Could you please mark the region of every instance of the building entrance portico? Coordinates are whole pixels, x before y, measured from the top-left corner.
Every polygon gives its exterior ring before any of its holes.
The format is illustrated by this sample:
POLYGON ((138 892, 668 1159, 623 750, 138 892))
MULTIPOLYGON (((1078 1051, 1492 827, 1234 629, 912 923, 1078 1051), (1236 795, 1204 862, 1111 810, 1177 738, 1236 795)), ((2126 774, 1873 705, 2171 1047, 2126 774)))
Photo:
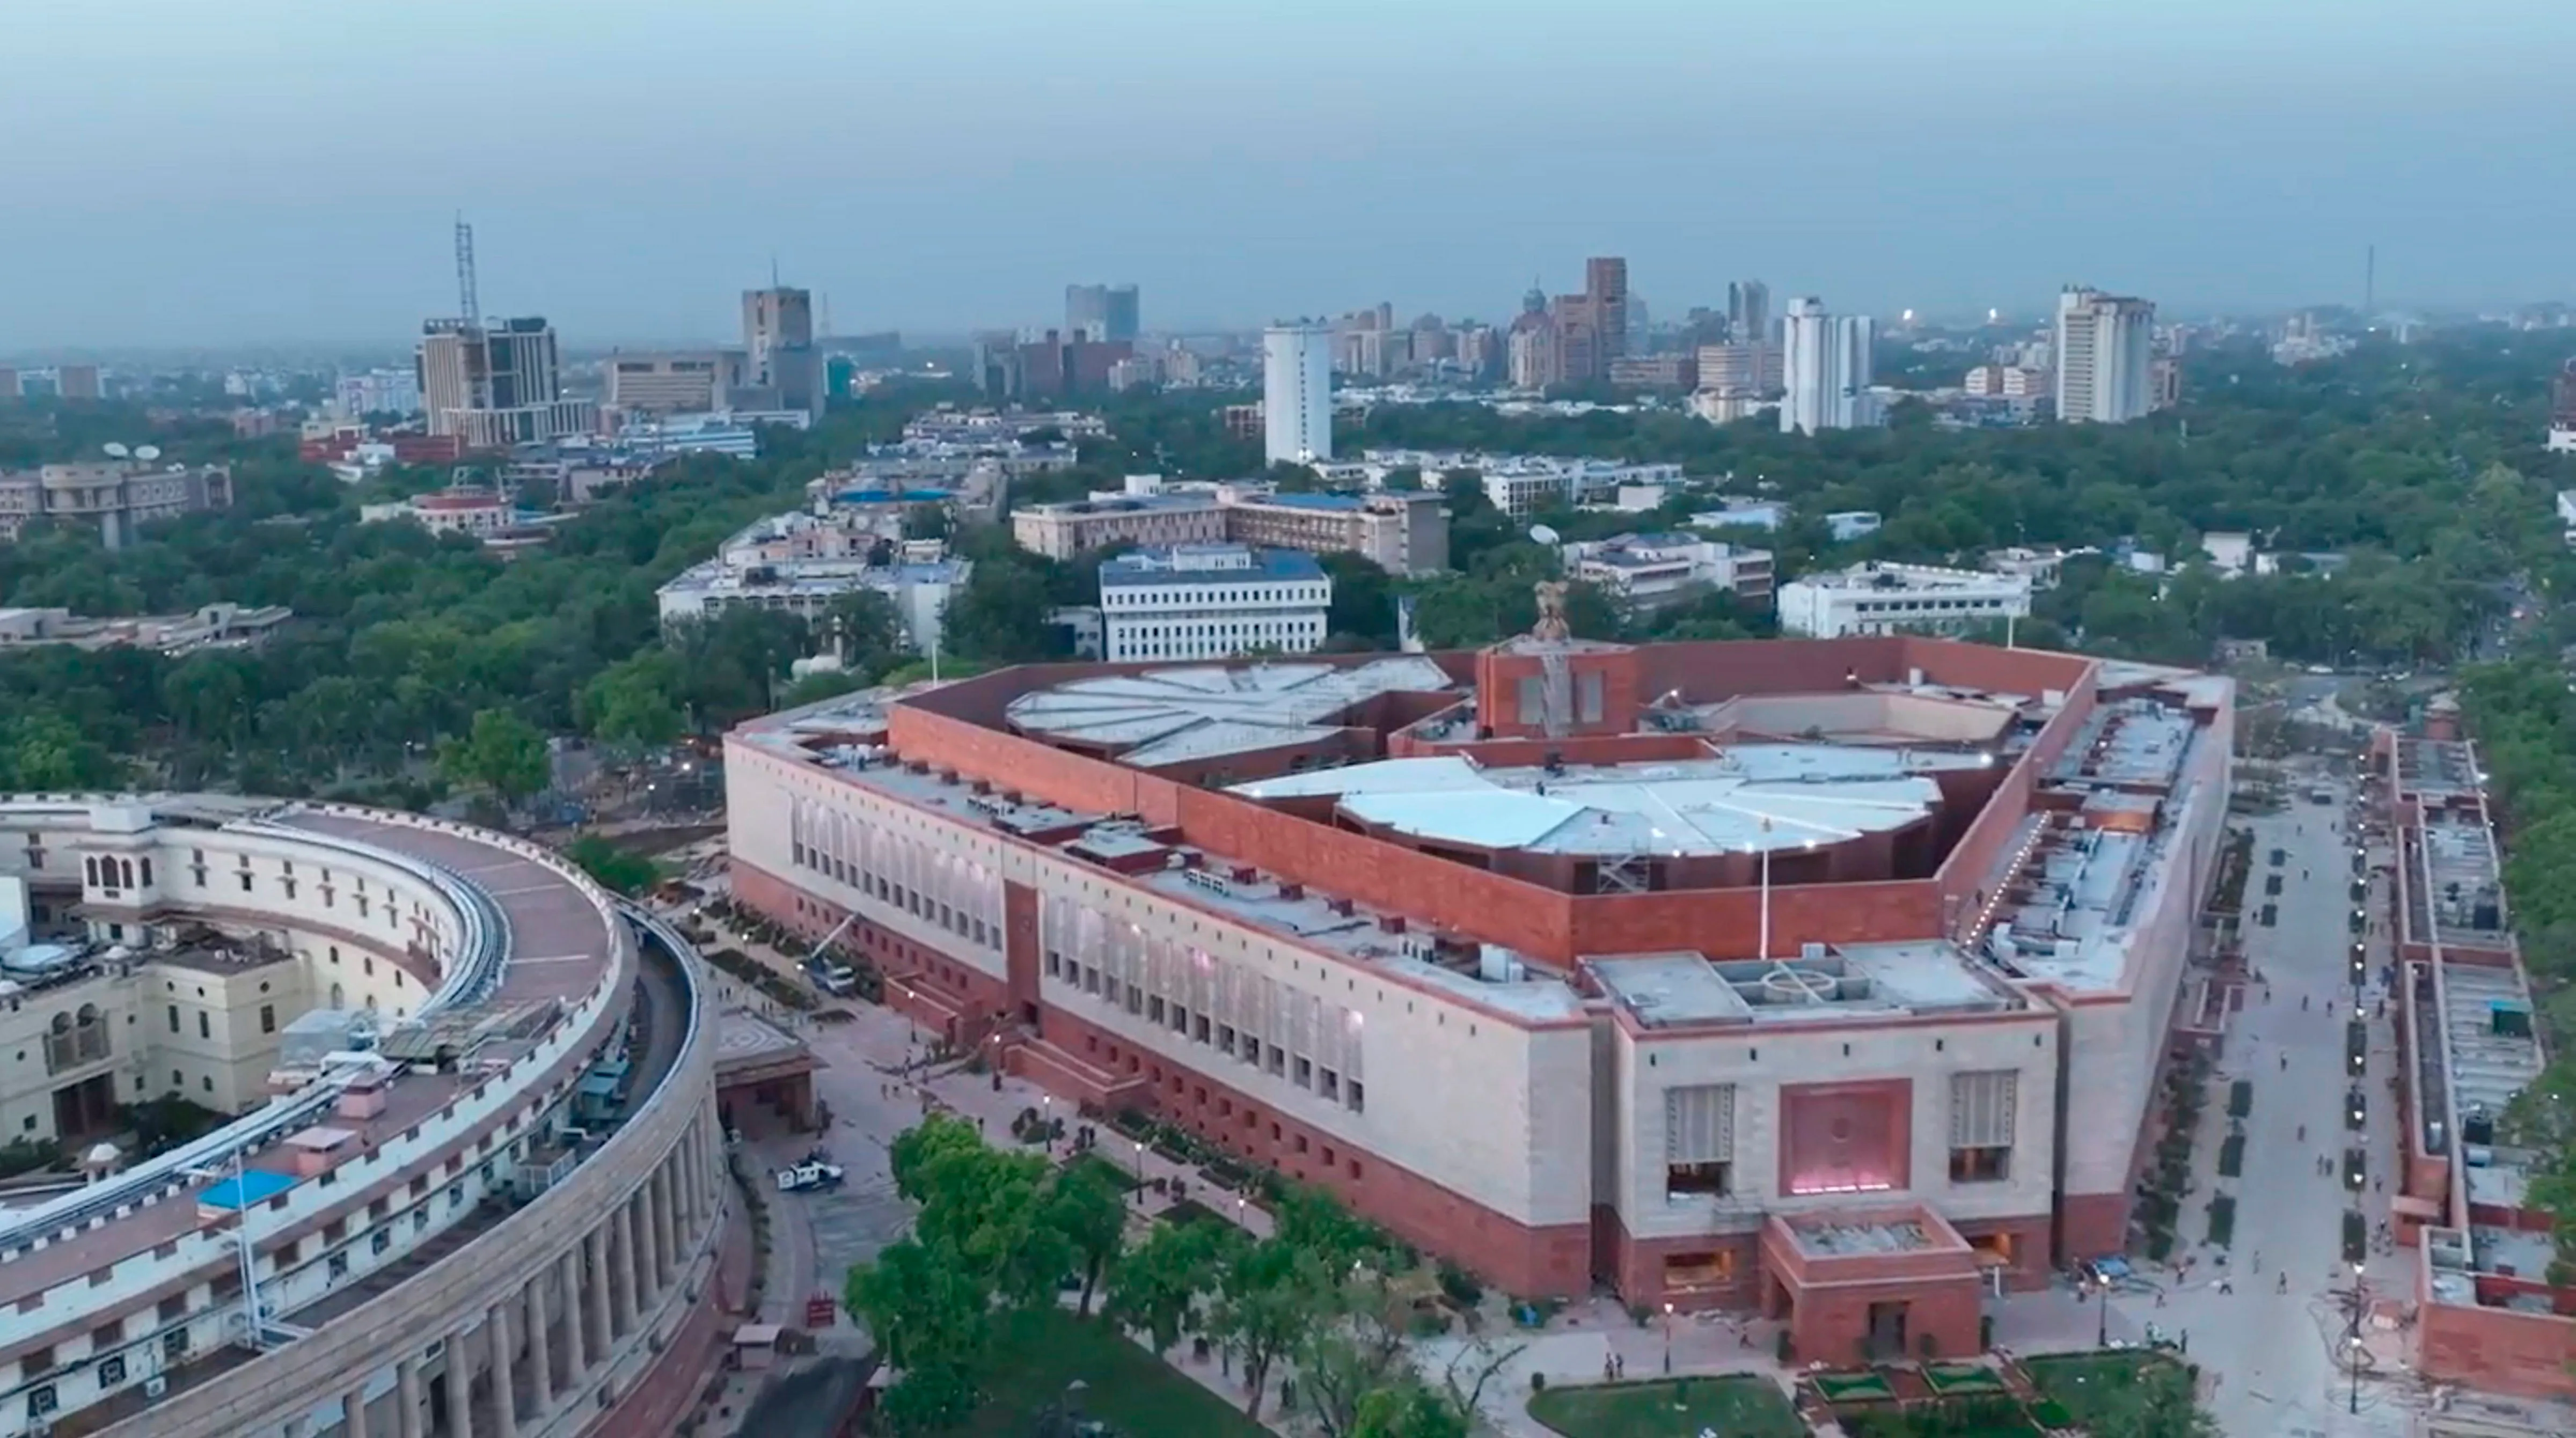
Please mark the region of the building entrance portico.
POLYGON ((1844 1213, 1770 1217, 1762 1232, 1764 1314, 1786 1325, 1797 1362, 1843 1363, 1970 1355, 1980 1351, 1981 1281, 1977 1253, 1955 1229, 1927 1206, 1901 1206, 1844 1213))

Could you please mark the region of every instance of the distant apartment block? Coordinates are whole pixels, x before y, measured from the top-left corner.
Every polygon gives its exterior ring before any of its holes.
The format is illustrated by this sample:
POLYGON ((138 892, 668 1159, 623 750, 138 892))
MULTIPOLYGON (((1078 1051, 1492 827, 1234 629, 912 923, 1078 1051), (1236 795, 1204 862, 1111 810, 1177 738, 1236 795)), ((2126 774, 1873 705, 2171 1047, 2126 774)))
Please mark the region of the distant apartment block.
POLYGON ((2550 421, 2546 437, 2546 448, 2553 452, 2576 452, 2576 360, 2569 360, 2553 381, 2550 421))
POLYGON ((124 459, 106 461, 51 464, 32 471, 0 472, 0 540, 16 540, 30 523, 45 520, 88 525, 99 530, 104 546, 114 550, 133 540, 137 526, 196 512, 229 508, 234 500, 229 466, 163 465, 124 459))
POLYGON ((93 364, 70 364, 55 367, 56 394, 59 398, 68 401, 95 401, 102 398, 104 393, 100 368, 93 364))
POLYGON ((1263 344, 1264 401, 1264 462, 1307 464, 1333 456, 1333 423, 1331 381, 1331 329, 1314 325, 1283 325, 1266 329, 1263 344))
POLYGON ((1784 388, 1784 359, 1780 347, 1765 341, 1742 341, 1726 344, 1700 346, 1695 355, 1699 389, 1729 394, 1773 395, 1784 388))
POLYGON ((373 415, 392 415, 398 418, 406 418, 421 413, 423 406, 419 377, 415 371, 395 369, 373 369, 364 373, 340 376, 335 385, 335 405, 343 417, 354 420, 373 415))
POLYGON ((1102 564, 1098 588, 1108 661, 1221 658, 1263 651, 1302 655, 1319 649, 1325 637, 1332 583, 1313 556, 1296 551, 1255 549, 1239 544, 1185 546, 1120 555, 1102 564))
POLYGON ((2042 398, 2053 396, 2053 377, 2048 370, 2016 365, 1989 364, 1971 368, 1964 377, 1963 388, 1969 396, 1985 398, 2042 398))
POLYGON ((1692 351, 1622 356, 1610 362, 1608 373, 1609 382, 1613 388, 1661 391, 1691 391, 1699 386, 1699 359, 1692 351))
POLYGON ((1841 571, 1807 575, 1778 588, 1779 623, 1785 633, 1820 638, 1907 633, 1955 633, 1980 624, 2029 616, 2033 583, 2030 577, 1924 566, 1871 562, 1841 571))
POLYGON ((1566 544, 1563 555, 1568 576, 1599 587, 1616 603, 1633 614, 1689 602, 1713 591, 1728 591, 1747 604, 1769 601, 1773 590, 1772 553, 1684 533, 1628 534, 1605 540, 1566 544))
POLYGON ((1076 284, 1066 287, 1065 332, 1098 342, 1134 342, 1140 334, 1140 295, 1135 284, 1076 284))
POLYGON ((1014 539, 1020 547, 1052 560, 1069 560, 1085 552, 1117 545, 1155 548, 1220 543, 1225 537, 1225 517, 1213 494, 1148 494, 1098 497, 1015 509, 1011 516, 1014 539))
POLYGON ((2140 299, 2113 296, 2082 287, 2070 287, 2060 293, 2055 323, 2056 417, 2065 422, 2122 423, 2143 417, 2156 406, 2151 372, 2154 304, 2140 299))

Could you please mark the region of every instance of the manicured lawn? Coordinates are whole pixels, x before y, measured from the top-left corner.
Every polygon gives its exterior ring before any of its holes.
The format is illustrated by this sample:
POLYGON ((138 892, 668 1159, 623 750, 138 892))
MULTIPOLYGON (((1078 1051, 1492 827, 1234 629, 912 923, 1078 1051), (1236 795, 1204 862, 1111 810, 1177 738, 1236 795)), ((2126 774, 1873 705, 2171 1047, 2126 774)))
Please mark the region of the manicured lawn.
POLYGON ((1129 1169, 1107 1159, 1097 1153, 1086 1153, 1069 1161, 1065 1166, 1068 1171, 1078 1169, 1097 1174, 1112 1187, 1123 1193, 1131 1192, 1139 1186, 1137 1178, 1129 1169))
POLYGON ((1109 1423, 1124 1438, 1264 1438, 1264 1430, 1246 1420, 1238 1409, 1161 1362, 1101 1320, 1080 1320, 1068 1311, 1051 1309, 1019 1314, 1011 1320, 998 1349, 1003 1356, 987 1402, 952 1438, 1026 1438, 1046 1406, 1061 1399, 1074 1381, 1084 1382, 1080 1405, 1083 1415, 1109 1423))
POLYGON ((1532 1397, 1527 1408, 1532 1417, 1566 1438, 1696 1438, 1706 1429, 1732 1438, 1805 1438, 1807 1431, 1777 1386, 1764 1379, 1743 1377, 1681 1378, 1681 1403, 1675 1404, 1675 1380, 1550 1389, 1532 1397))
POLYGON ((1935 1365, 1925 1368, 1925 1377, 1935 1391, 1946 1396, 2003 1392, 2003 1381, 1992 1369, 1975 1365, 1935 1365))
POLYGON ((1874 1371, 1862 1370, 1854 1372, 1827 1372, 1814 1375, 1813 1382, 1818 1391, 1827 1401, 1836 1403, 1857 1400, 1894 1399, 1894 1391, 1885 1378, 1874 1371))

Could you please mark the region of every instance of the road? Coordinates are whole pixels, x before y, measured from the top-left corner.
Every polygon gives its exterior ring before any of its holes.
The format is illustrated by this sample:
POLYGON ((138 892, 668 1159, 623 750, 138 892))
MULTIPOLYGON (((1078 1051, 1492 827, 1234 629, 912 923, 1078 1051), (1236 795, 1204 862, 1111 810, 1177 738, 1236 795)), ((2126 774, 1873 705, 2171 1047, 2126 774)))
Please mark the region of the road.
MULTIPOLYGON (((2146 1291, 2113 1298, 2109 1326, 2114 1338, 2138 1339, 2149 1322, 2188 1335, 2191 1357, 2217 1378, 2212 1405, 2229 1438, 2341 1438, 2406 1433, 2413 1414, 2407 1384, 2364 1376, 2357 1401, 2337 1358, 2347 1330, 2352 1271, 2343 1258, 2343 1214, 2357 1202, 2341 1165, 2348 1144, 2364 1145, 2368 1177, 2356 1199, 2372 1232, 2388 1213, 2381 1181, 2396 1155, 2391 1031, 2386 1021, 2371 1020, 2363 1132, 2348 1130, 2346 1025, 2352 1013, 2349 958, 2353 845, 2343 784, 2335 804, 2294 801, 2283 813, 2248 820, 2255 839, 2244 936, 2249 965, 2257 978, 2231 1022, 2195 1149, 2194 1189, 2185 1201, 2176 1260, 2188 1269, 2165 1275, 2164 1297, 2146 1291), (2240 1078, 2254 1086, 2241 1177, 2221 1178, 2215 1167, 2231 1122, 2226 1110, 2230 1084, 2240 1078), (2224 1249, 2208 1244, 2208 1201, 2220 1192, 2238 1201, 2233 1242, 2224 1249), (2259 922, 2265 904, 2275 908, 2273 925, 2259 922)), ((2382 1294, 2405 1292, 2406 1249, 2370 1260, 2367 1289, 2382 1294)), ((2388 935, 2370 932, 2364 1010, 2375 1014, 2380 968, 2387 961, 2388 935)), ((2399 1359, 2397 1336, 2373 1335, 2374 1371, 2395 1372, 2399 1359)), ((2375 880, 2368 915, 2385 914, 2384 882, 2375 880)))

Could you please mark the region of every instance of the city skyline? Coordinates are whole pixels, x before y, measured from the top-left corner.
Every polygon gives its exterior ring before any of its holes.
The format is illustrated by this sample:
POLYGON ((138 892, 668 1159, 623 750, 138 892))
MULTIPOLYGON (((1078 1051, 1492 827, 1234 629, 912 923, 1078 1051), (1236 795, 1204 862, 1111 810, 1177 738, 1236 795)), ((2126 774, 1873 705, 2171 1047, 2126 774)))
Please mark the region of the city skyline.
POLYGON ((723 337, 729 299, 770 273, 832 299, 839 329, 949 333, 1052 321, 1068 285, 1110 277, 1142 286, 1157 330, 1232 328, 1389 299, 1401 310, 1505 321, 1525 279, 1588 253, 1627 256, 1635 292, 1665 314, 1723 301, 1729 279, 1760 274, 1780 293, 1828 293, 1853 313, 2044 313, 2070 276, 2157 298, 2170 315, 2359 299, 2365 245, 2379 246, 2378 293, 2389 305, 2471 309, 2566 294, 2571 274, 2550 239, 2576 218, 2570 162, 2541 100, 2576 13, 2523 0, 2493 0, 2495 25, 2422 27, 2393 5, 2231 7, 2195 0, 2146 13, 2063 15, 2032 0, 1993 0, 1933 13, 1885 5, 1827 33, 1793 14, 1637 0, 1571 12, 1489 5, 1460 47, 1466 13, 1428 0, 1402 12, 1244 0, 1224 27, 1175 26, 1168 7, 1130 1, 1076 12, 847 14, 807 0, 710 10, 659 3, 550 12, 507 75, 469 63, 502 10, 488 0, 384 17, 361 34, 302 24, 287 0, 259 0, 221 13, 155 0, 108 18, 52 0, 22 8, 0 68, 0 124, 47 140, 0 158, 0 185, 43 200, 44 221, 0 236, 0 272, 46 280, 0 288, 0 351, 284 343, 395 343, 447 303, 447 224, 460 209, 483 228, 483 284, 495 313, 545 313, 575 346, 723 337), (800 37, 764 53, 766 105, 713 107, 685 128, 568 125, 543 141, 555 164, 492 164, 495 149, 522 144, 529 88, 557 115, 606 115, 638 94, 703 84, 703 63, 761 32, 800 37), (1601 103, 1531 139, 1473 100, 1533 81, 1571 44, 1601 57, 1601 103), (444 124, 350 122, 432 71, 455 96, 444 124), (1573 185, 1602 199, 1538 223, 1509 218, 1521 195, 1573 185), (961 124, 950 109, 968 74, 1004 103, 961 124), (1139 130, 1093 75, 1177 118, 1139 130), (2052 63, 2073 48, 2125 56, 2118 75, 2052 63), (1837 103, 1820 111, 1804 78, 1833 68, 1837 103), (685 174, 694 203, 673 207, 665 180, 685 174))

